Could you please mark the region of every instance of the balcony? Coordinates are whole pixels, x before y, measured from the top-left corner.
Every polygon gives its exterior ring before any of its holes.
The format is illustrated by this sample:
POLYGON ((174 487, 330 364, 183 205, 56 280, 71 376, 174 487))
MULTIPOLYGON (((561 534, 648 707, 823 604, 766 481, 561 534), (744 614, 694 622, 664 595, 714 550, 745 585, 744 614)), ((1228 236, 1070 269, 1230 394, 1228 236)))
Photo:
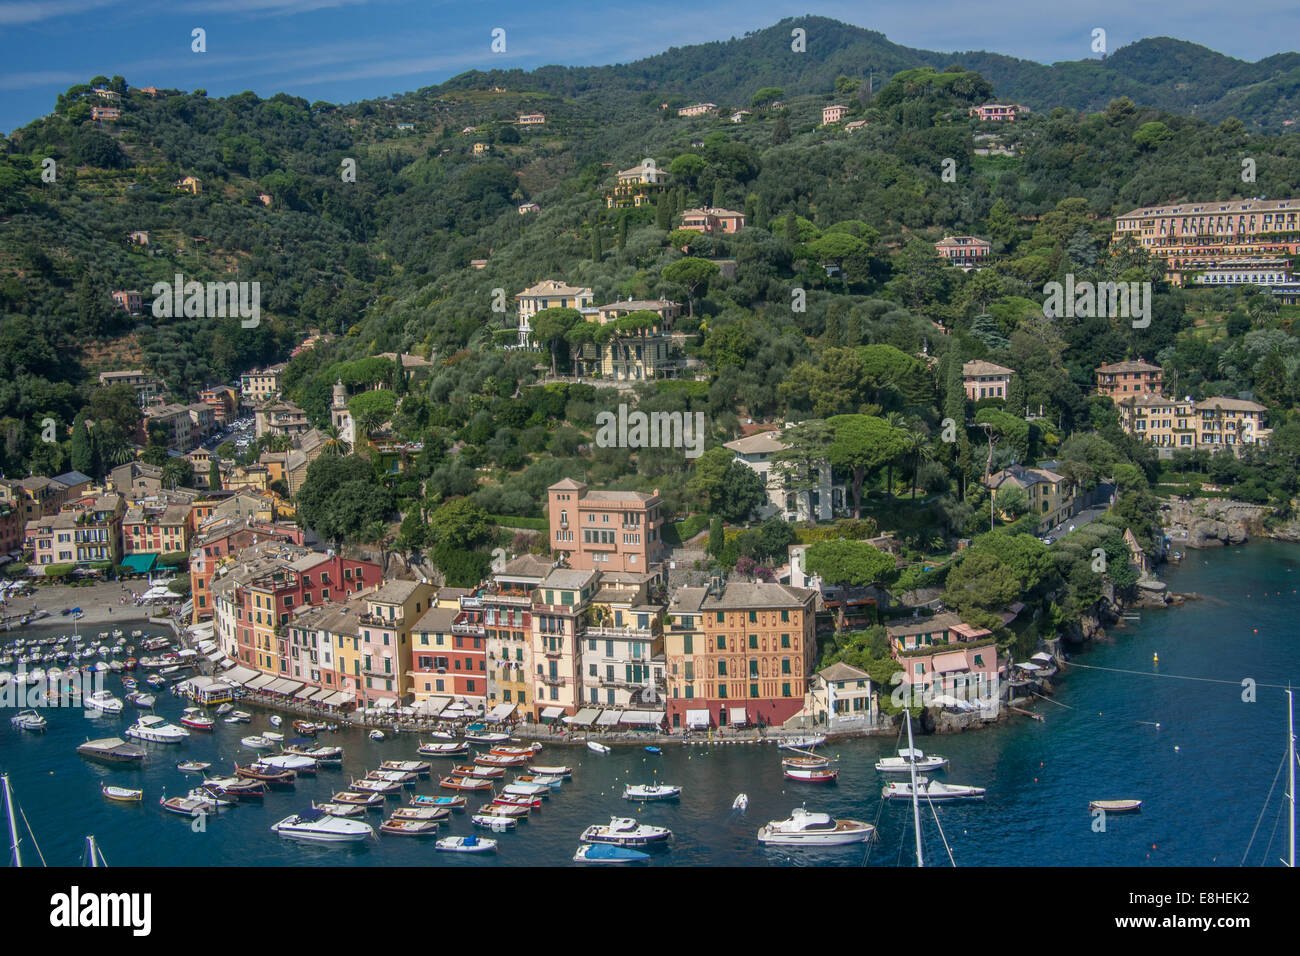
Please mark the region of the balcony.
POLYGON ((455 635, 466 635, 480 637, 484 637, 484 630, 482 625, 475 624, 453 623, 451 626, 451 632, 455 635))
POLYGON ((654 632, 648 628, 620 627, 602 627, 586 627, 583 632, 583 637, 592 638, 604 638, 640 640, 651 641, 655 636, 654 632))
POLYGON ((358 622, 365 625, 381 627, 395 628, 403 623, 405 615, 399 614, 392 618, 387 618, 366 612, 358 615, 358 622))
POLYGON ((538 675, 536 680, 549 686, 567 686, 569 682, 568 678, 550 675, 538 675))
POLYGON ((504 605, 527 608, 532 606, 532 598, 530 594, 523 594, 508 592, 497 592, 484 595, 481 601, 490 605, 504 605))

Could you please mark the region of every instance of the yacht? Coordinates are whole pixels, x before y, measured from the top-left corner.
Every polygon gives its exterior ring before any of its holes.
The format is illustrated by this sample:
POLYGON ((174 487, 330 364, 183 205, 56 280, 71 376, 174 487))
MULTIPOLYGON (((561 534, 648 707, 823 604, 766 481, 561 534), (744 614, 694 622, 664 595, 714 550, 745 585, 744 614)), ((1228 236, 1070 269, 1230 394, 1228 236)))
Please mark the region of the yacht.
POLYGON ((642 845, 669 840, 672 834, 667 828, 638 824, 635 819, 613 817, 608 825, 591 825, 581 835, 581 841, 588 843, 600 843, 620 845, 642 845))
POLYGON ((897 757, 885 757, 876 762, 876 771, 887 773, 899 772, 908 774, 914 766, 918 773, 937 770, 945 768, 948 764, 947 758, 936 755, 926 755, 921 750, 912 748, 899 749, 897 757))
POLYGON ((374 828, 365 822, 331 815, 319 809, 311 809, 287 817, 270 828, 282 836, 321 842, 358 842, 374 836, 374 828))
POLYGON ((118 714, 122 712, 124 706, 122 701, 107 691, 97 691, 84 697, 83 705, 86 709, 98 711, 105 714, 118 714))
POLYGON ((11 725, 18 729, 32 731, 44 731, 48 724, 46 718, 33 709, 23 710, 11 719, 11 725))
POLYGON ((153 714, 140 716, 137 722, 125 731, 125 736, 138 740, 156 743, 180 743, 190 735, 187 729, 168 723, 163 717, 153 714))
POLYGON ((769 822, 758 831, 759 843, 784 846, 834 846, 865 842, 870 839, 875 830, 873 825, 859 821, 843 819, 833 819, 825 813, 810 812, 801 807, 794 809, 788 819, 769 822))

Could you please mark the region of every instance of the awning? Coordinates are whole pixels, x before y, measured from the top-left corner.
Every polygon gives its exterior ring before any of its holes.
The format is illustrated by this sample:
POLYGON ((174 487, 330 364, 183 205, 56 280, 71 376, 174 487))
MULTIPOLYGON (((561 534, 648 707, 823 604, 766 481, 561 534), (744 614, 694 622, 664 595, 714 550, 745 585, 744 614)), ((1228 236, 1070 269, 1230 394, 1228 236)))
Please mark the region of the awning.
POLYGON ((133 573, 147 573, 152 571, 157 563, 158 557, 157 553, 138 553, 124 556, 121 564, 126 567, 133 573))
POLYGON ((216 650, 207 655, 206 659, 212 663, 216 663, 220 661, 224 658, 224 654, 221 650, 216 650))
POLYGON ((260 688, 263 693, 268 693, 280 695, 284 693, 285 687, 289 682, 282 678, 276 678, 271 682, 260 688))
POLYGON ((607 710, 600 715, 595 722, 597 726, 604 727, 615 726, 620 722, 621 712, 612 710, 607 710))
POLYGON ((286 678, 281 681, 281 687, 275 692, 290 696, 294 696, 298 690, 304 687, 304 682, 286 678))
POLYGON ((627 711, 622 716, 620 722, 625 725, 658 725, 662 720, 664 715, 661 713, 646 711, 627 711))
POLYGON ((329 688, 320 688, 322 689, 315 690, 311 696, 307 699, 317 702, 323 702, 336 692, 329 688))
POLYGON ((541 718, 544 720, 548 720, 557 718, 563 715, 565 709, 561 707, 547 707, 541 711, 541 718))
POLYGON ((351 692, 346 692, 340 691, 334 693, 327 699, 322 702, 327 706, 336 707, 354 702, 355 698, 355 694, 351 692))
POLYGON ((372 704, 373 709, 378 710, 389 710, 393 708, 397 702, 395 698, 381 698, 373 701, 372 704))
POLYGON ((278 681, 273 675, 266 674, 262 674, 254 678, 245 682, 245 686, 251 690, 260 690, 278 681))
POLYGON ((729 714, 730 723, 734 726, 741 726, 748 722, 745 708, 741 707, 730 707, 729 714))
POLYGON ((688 728, 708 728, 711 723, 710 715, 708 709, 702 710, 688 710, 686 714, 686 720, 688 728))
POLYGON ((590 726, 596 719, 600 712, 598 708, 582 708, 572 718, 566 718, 566 721, 573 725, 584 727, 590 726))
POLYGON ((442 713, 451 702, 450 698, 443 696, 436 696, 423 699, 416 702, 414 706, 417 712, 431 716, 436 716, 442 713))
POLYGON ((1039 652, 1031 655, 1031 660, 1049 664, 1053 662, 1054 658, 1048 652, 1039 652))
POLYGON ((317 692, 317 688, 309 686, 305 686, 294 693, 293 697, 297 699, 310 699, 317 692))
POLYGON ((933 661, 933 670, 939 673, 947 673, 970 670, 965 653, 960 652, 936 655, 933 661))
POLYGON ((228 682, 232 682, 240 685, 244 685, 262 675, 256 671, 246 667, 237 665, 228 671, 222 678, 228 682))
POLYGON ((1028 671, 1037 671, 1042 669, 1039 665, 1028 662, 1021 662, 1014 665, 1016 668, 1028 671))
POLYGON ((509 718, 517 708, 517 705, 513 703, 503 703, 495 706, 486 716, 486 719, 493 722, 500 722, 509 718))

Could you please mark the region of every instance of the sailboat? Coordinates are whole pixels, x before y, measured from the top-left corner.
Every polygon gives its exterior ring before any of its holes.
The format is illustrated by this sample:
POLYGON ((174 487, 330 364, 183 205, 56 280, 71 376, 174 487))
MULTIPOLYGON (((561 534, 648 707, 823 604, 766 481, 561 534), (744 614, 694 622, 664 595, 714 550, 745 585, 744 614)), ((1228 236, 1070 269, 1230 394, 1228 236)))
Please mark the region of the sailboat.
MULTIPOLYGON (((916 846, 916 863, 918 867, 924 867, 924 861, 919 806, 919 794, 925 792, 951 864, 956 865, 932 801, 934 795, 930 790, 935 784, 922 778, 918 778, 916 761, 909 760, 910 785, 906 789, 911 798, 916 846)), ((908 753, 915 752, 910 721, 910 710, 905 710, 908 739, 908 753)), ((900 787, 896 784, 892 784, 884 790, 887 796, 891 787, 900 787)), ((980 789, 978 788, 961 788, 965 789, 980 789)))
POLYGON ((86 837, 86 850, 83 859, 85 867, 108 867, 102 852, 93 834, 86 837))
MULTIPOLYGON (((12 791, 8 775, 0 775, 0 789, 3 793, 11 845, 10 858, 10 866, 20 867, 23 865, 17 826, 17 820, 12 791)), ((24 815, 23 820, 25 826, 43 866, 46 865, 34 835, 24 815)))

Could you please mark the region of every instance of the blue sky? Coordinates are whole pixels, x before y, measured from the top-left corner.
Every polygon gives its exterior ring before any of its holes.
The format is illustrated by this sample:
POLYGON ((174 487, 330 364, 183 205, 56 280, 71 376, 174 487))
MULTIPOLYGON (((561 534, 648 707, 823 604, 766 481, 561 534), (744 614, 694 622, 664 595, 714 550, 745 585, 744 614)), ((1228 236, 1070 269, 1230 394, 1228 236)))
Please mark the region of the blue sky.
POLYGON ((8 131, 52 110, 56 93, 96 75, 122 74, 131 85, 203 89, 216 96, 251 89, 264 97, 283 91, 308 98, 344 102, 420 88, 473 68, 531 68, 547 64, 590 65, 630 61, 668 48, 738 36, 786 17, 814 13, 879 31, 898 44, 941 51, 984 49, 1046 62, 1090 56, 1091 30, 1105 28, 1110 50, 1148 36, 1176 36, 1249 61, 1291 49, 1300 33, 1300 5, 1291 0, 1182 0, 1176 5, 1138 0, 1095 0, 1088 4, 1052 4, 1037 0, 1007 0, 979 6, 967 0, 928 0, 905 4, 822 2, 799 7, 768 0, 654 0, 648 3, 559 0, 522 3, 465 0, 0 0, 0 130, 8 131), (207 53, 191 53, 191 29, 206 29, 207 53), (491 30, 506 29, 506 53, 491 52, 491 30))

